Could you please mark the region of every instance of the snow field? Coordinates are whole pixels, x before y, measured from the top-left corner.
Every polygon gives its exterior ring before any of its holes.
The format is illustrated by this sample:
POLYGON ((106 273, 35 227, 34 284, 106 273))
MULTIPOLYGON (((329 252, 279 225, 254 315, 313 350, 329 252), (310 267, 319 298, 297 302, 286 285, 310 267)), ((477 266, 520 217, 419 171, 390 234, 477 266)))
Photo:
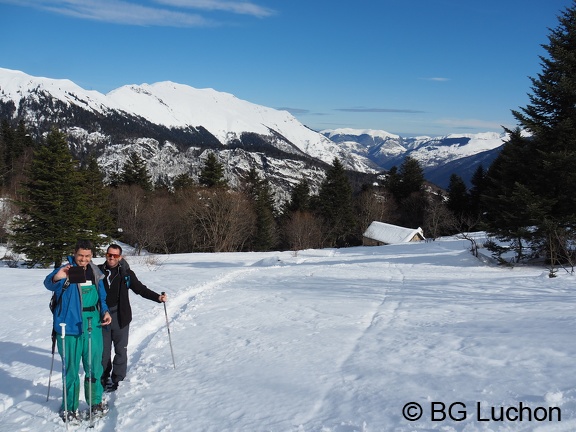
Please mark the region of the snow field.
MULTIPOLYGON (((466 241, 445 239, 431 243, 267 253, 193 254, 163 256, 152 266, 146 257, 128 257, 131 266, 148 288, 169 293, 167 309, 176 364, 173 368, 163 306, 131 295, 134 318, 131 328, 128 377, 110 397, 111 414, 96 424, 95 431, 284 431, 288 432, 415 431, 576 431, 576 379, 573 373, 576 331, 574 276, 564 273, 551 280, 543 268, 502 268, 486 265, 469 254, 466 241), (559 407, 561 420, 512 419, 518 406, 533 410, 559 407), (403 407, 411 401, 420 404, 423 417, 413 422, 403 417, 403 407), (511 414, 502 422, 490 417, 502 412, 511 414)), ((60 361, 57 354, 50 401, 46 402, 50 357, 48 293, 40 284, 48 271, 0 268, 1 275, 11 288, 13 301, 0 304, 6 330, 0 336, 0 430, 61 430, 63 426, 56 414, 61 401, 60 361)))

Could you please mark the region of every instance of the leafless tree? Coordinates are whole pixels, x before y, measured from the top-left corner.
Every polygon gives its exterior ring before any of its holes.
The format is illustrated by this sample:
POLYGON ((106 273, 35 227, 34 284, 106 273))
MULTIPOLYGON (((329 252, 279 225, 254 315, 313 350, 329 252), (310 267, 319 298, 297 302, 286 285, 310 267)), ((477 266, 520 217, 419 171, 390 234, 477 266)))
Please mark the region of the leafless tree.
POLYGON ((451 220, 453 227, 454 231, 458 233, 457 237, 471 242, 470 252, 476 257, 480 256, 479 255, 479 246, 475 237, 471 233, 480 223, 481 219, 480 215, 474 216, 467 216, 461 215, 459 216, 453 216, 451 220))
POLYGON ((9 228, 9 223, 17 213, 17 209, 15 204, 11 200, 7 198, 2 198, 0 201, 0 243, 7 243, 7 235, 9 228))
POLYGON ((112 200, 116 209, 118 227, 121 231, 124 239, 135 247, 135 252, 138 256, 143 249, 153 249, 168 252, 168 242, 167 235, 170 218, 169 198, 162 192, 155 194, 135 185, 115 187, 112 192, 112 200))
POLYGON ((292 214, 285 224, 284 229, 285 237, 291 249, 295 251, 312 248, 318 248, 322 246, 323 242, 322 224, 319 218, 309 212, 303 212, 297 211, 292 214))
POLYGON ((423 229, 427 238, 435 239, 444 234, 451 229, 457 224, 452 213, 448 208, 444 201, 439 197, 435 197, 430 199, 425 211, 423 229))
POLYGON ((151 194, 148 198, 141 214, 140 234, 141 242, 145 243, 147 248, 165 253, 170 253, 172 238, 171 236, 172 226, 179 224, 174 211, 174 201, 167 191, 160 191, 151 194))
POLYGON ((394 218, 394 215, 397 210, 397 206, 395 201, 390 192, 384 190, 382 191, 370 189, 361 193, 357 200, 357 205, 359 209, 359 216, 360 230, 363 233, 373 221, 388 222, 392 222, 394 218))
POLYGON ((188 216, 189 220, 187 225, 197 237, 197 246, 202 250, 217 252, 227 252, 241 250, 254 231, 255 223, 255 216, 251 208, 249 201, 244 193, 217 188, 198 189, 196 199, 192 201, 188 207, 188 216))
POLYGON ((543 243, 543 248, 546 252, 548 269, 549 269, 549 278, 556 277, 558 268, 561 267, 570 274, 574 273, 574 256, 575 254, 574 247, 576 239, 575 234, 572 230, 560 226, 556 223, 546 220, 542 223, 545 228, 546 237, 543 243))

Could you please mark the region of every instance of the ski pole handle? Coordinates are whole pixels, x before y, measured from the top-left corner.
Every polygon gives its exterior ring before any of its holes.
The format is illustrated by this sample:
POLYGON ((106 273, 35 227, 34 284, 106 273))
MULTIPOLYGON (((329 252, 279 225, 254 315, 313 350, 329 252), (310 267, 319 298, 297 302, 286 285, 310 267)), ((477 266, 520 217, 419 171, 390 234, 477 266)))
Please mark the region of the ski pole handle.
POLYGON ((92 330, 92 317, 89 317, 87 318, 88 322, 88 332, 90 333, 92 330))
POLYGON ((61 336, 63 340, 65 337, 65 333, 66 333, 65 331, 66 323, 60 323, 61 329, 61 336))

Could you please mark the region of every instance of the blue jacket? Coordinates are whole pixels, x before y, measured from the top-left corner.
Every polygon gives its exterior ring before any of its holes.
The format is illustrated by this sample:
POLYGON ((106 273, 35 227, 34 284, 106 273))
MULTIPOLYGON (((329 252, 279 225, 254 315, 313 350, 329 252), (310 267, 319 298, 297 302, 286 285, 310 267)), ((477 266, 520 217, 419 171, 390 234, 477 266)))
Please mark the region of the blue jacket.
MULTIPOLYGON (((61 334, 61 323, 66 323, 65 332, 68 335, 79 335, 83 333, 82 318, 82 300, 81 289, 79 285, 74 283, 67 284, 67 277, 56 282, 53 282, 53 277, 60 269, 55 269, 44 279, 44 284, 47 289, 56 293, 57 297, 61 299, 60 303, 53 312, 53 328, 57 334, 61 334), (67 285, 66 289, 63 288, 67 285)), ((106 293, 103 280, 104 276, 96 264, 89 262, 96 280, 94 282, 97 288, 99 297, 99 309, 102 317, 109 309, 106 303, 106 293)), ((68 262, 74 266, 76 266, 72 256, 68 256, 68 262)))

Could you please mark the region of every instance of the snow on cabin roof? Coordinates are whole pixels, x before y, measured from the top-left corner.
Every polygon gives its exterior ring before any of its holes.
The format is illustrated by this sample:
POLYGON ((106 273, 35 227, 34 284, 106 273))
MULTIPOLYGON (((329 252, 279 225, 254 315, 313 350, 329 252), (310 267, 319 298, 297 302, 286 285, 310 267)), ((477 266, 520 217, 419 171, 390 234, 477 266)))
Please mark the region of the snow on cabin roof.
POLYGON ((423 240, 424 238, 423 232, 421 228, 413 229, 375 221, 373 221, 364 233, 363 236, 387 244, 405 243, 410 242, 418 234, 423 240))

